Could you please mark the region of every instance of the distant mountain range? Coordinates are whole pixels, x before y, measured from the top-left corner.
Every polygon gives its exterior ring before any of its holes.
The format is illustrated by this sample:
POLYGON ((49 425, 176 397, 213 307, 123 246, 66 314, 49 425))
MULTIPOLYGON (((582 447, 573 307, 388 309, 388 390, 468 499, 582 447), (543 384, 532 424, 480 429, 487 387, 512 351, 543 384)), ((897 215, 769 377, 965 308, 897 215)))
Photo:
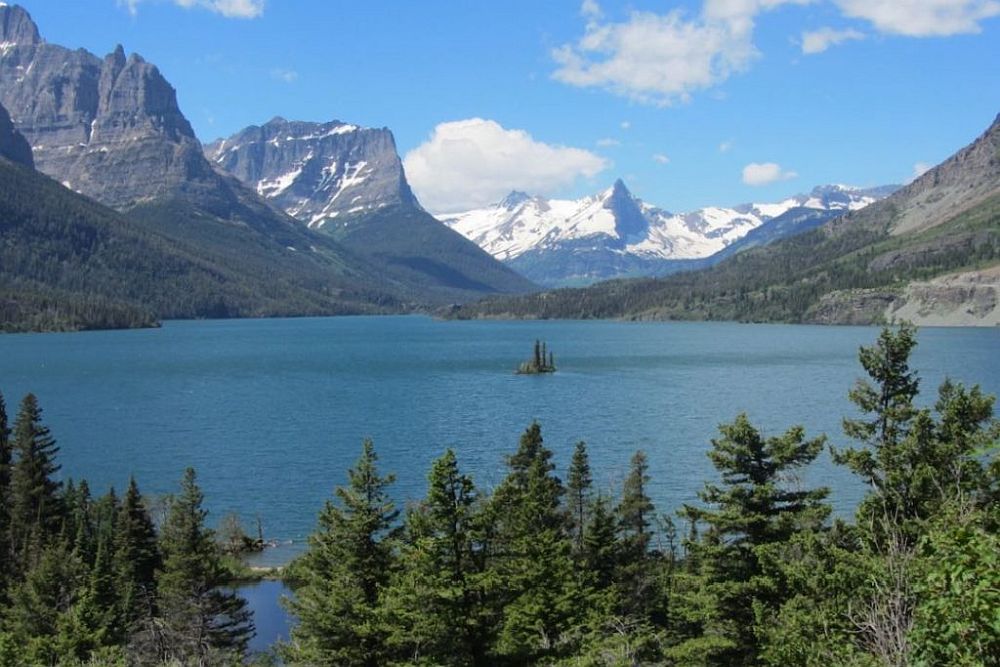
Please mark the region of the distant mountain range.
MULTIPOLYGON (((887 197, 858 210, 848 211, 813 229, 764 245, 746 248, 705 269, 654 279, 614 280, 581 289, 562 289, 519 298, 493 298, 451 311, 454 317, 611 318, 644 319, 701 319, 868 324, 900 317, 927 324, 1000 325, 1000 119, 999 115, 983 135, 938 166, 887 197)), ((786 216, 803 207, 787 209, 786 216)))
POLYGON ((585 284, 616 277, 655 276, 708 265, 727 256, 723 253, 711 261, 707 259, 720 253, 798 233, 848 211, 857 210, 890 194, 897 186, 862 189, 839 185, 817 187, 809 194, 792 197, 776 203, 746 204, 734 207, 708 207, 677 215, 637 199, 620 179, 613 186, 596 195, 577 200, 552 200, 515 191, 494 206, 441 217, 442 221, 532 280, 547 286, 585 284), (744 244, 739 243, 755 230, 761 231, 744 244))
MULTIPOLYGON (((176 93, 157 68, 136 54, 127 56, 120 46, 103 58, 43 41, 35 23, 21 6, 0 4, 0 101, 18 133, 12 133, 0 115, 0 153, 16 161, 33 165, 65 187, 118 211, 137 231, 153 234, 191 254, 208 267, 230 267, 244 275, 240 299, 220 289, 217 303, 191 307, 190 294, 168 293, 165 299, 129 302, 158 316, 214 316, 399 311, 467 300, 491 293, 512 293, 532 290, 531 283, 422 211, 406 185, 390 134, 364 141, 369 159, 363 177, 381 185, 381 198, 369 208, 352 210, 354 225, 335 234, 319 225, 308 226, 271 202, 281 188, 244 182, 209 161, 177 103, 176 93), (394 186, 399 197, 388 195, 394 186)), ((325 156, 344 165, 336 177, 363 178, 353 162, 356 145, 324 146, 325 156)), ((18 253, 22 260, 33 252, 36 264, 47 261, 51 248, 27 235, 18 253)), ((31 294, 44 295, 45 276, 35 276, 31 294)), ((158 277, 131 272, 133 279, 149 282, 158 277)), ((121 227, 105 227, 110 241, 121 227)), ((302 200, 317 200, 329 193, 318 192, 302 200)), ((62 199, 46 185, 46 197, 62 199)), ((0 285, 10 295, 10 284, 0 285)))

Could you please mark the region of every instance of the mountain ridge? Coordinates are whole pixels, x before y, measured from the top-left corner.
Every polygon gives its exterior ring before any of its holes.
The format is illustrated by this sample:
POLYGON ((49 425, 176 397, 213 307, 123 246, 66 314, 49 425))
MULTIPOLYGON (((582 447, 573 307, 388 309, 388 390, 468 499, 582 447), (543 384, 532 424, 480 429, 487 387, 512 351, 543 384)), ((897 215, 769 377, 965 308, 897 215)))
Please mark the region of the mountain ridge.
MULTIPOLYGON (((875 201, 894 187, 854 188, 847 186, 818 186, 806 195, 796 195, 777 203, 744 204, 733 207, 706 207, 678 215, 634 197, 620 178, 608 190, 576 200, 547 199, 515 191, 491 207, 441 217, 443 222, 535 281, 549 286, 592 282, 602 279, 643 275, 656 276, 706 264, 705 259, 725 250, 752 231, 795 208, 835 212, 855 210, 875 201)), ((799 230, 790 225, 780 232, 772 231, 769 239, 799 230)))
POLYGON ((992 277, 1000 260, 1000 116, 975 140, 913 182, 884 199, 862 209, 845 213, 812 230, 740 252, 709 268, 657 279, 613 280, 585 288, 556 290, 517 299, 490 299, 451 311, 451 317, 686 319, 869 324, 890 320, 898 314, 923 314, 924 322, 941 323, 932 316, 938 294, 957 324, 971 323, 955 314, 963 308, 977 313, 974 321, 988 326, 996 317, 1000 288, 992 277), (967 297, 976 301, 965 306, 954 295, 964 289, 967 297), (971 193, 966 199, 954 194, 963 192, 971 193))

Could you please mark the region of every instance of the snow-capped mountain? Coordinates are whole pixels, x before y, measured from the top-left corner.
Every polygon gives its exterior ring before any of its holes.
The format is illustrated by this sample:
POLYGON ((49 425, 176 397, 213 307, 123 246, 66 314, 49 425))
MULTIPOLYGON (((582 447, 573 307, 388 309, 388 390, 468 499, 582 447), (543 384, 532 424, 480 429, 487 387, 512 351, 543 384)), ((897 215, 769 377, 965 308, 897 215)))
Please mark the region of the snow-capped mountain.
POLYGON ((612 187, 596 195, 577 200, 550 200, 515 191, 491 207, 441 217, 442 221, 533 280, 547 285, 580 284, 613 277, 663 274, 679 261, 712 257, 762 225, 792 212, 826 212, 823 220, 845 211, 860 209, 892 192, 892 188, 862 189, 838 185, 818 187, 808 194, 795 196, 776 203, 754 203, 731 207, 708 207, 687 213, 676 214, 646 203, 632 195, 620 179, 612 187))
POLYGON ((323 123, 290 121, 277 117, 262 125, 249 127, 226 139, 205 146, 206 156, 218 167, 232 174, 283 210, 314 228, 322 228, 333 220, 372 212, 388 206, 418 206, 406 181, 391 131, 385 128, 366 128, 338 121, 323 123))

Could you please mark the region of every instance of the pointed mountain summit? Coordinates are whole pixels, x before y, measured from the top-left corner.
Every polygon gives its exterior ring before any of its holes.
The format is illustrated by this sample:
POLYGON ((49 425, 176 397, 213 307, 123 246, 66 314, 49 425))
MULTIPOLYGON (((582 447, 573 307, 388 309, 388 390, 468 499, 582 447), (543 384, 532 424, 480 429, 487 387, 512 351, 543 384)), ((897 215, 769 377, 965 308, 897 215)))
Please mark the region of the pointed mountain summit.
POLYGON ((735 256, 682 276, 604 283, 577 290, 560 290, 517 299, 492 299, 455 311, 458 317, 599 317, 637 319, 699 319, 857 324, 870 324, 903 319, 930 326, 1000 326, 1000 115, 984 133, 933 169, 882 199, 871 201, 892 188, 861 190, 844 186, 825 186, 775 205, 754 204, 753 211, 778 213, 725 250, 763 231, 781 233, 780 226, 799 231, 794 236, 749 243, 735 256), (832 216, 814 229, 817 212, 832 216), (812 208, 825 202, 830 210, 812 208))
POLYGON ((615 217, 615 231, 621 242, 621 247, 625 247, 628 241, 640 238, 648 232, 649 222, 643 213, 640 201, 636 199, 620 178, 615 181, 610 191, 604 199, 604 205, 615 217))
POLYGON ((655 276, 707 265, 708 259, 732 246, 735 253, 741 239, 760 228, 747 244, 763 244, 814 227, 846 211, 859 209, 890 193, 893 187, 864 190, 842 186, 822 186, 808 195, 798 195, 777 203, 757 203, 728 207, 708 207, 679 215, 646 203, 631 193, 622 179, 617 179, 611 187, 598 194, 577 200, 550 200, 514 192, 491 207, 441 217, 442 221, 534 281, 547 286, 579 285, 616 277, 655 276))
POLYGON ((5 3, 0 3, 0 51, 9 50, 12 46, 25 45, 36 45, 42 42, 38 28, 26 10, 18 5, 9 5, 5 3))

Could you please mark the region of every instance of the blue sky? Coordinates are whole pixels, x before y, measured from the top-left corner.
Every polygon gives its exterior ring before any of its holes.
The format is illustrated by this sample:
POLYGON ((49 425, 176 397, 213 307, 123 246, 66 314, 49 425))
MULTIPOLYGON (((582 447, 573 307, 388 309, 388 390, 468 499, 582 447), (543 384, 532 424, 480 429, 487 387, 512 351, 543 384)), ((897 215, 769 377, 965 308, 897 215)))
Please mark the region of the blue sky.
POLYGON ((456 210, 496 199, 511 188, 554 196, 577 196, 599 191, 621 176, 637 196, 673 211, 778 199, 823 183, 879 184, 908 181, 920 166, 936 164, 983 132, 1000 110, 1000 0, 703 0, 683 2, 477 1, 199 0, 25 0, 47 40, 105 55, 118 43, 156 63, 178 91, 181 107, 204 142, 280 115, 293 120, 337 120, 392 129, 416 193, 432 211, 456 210))

